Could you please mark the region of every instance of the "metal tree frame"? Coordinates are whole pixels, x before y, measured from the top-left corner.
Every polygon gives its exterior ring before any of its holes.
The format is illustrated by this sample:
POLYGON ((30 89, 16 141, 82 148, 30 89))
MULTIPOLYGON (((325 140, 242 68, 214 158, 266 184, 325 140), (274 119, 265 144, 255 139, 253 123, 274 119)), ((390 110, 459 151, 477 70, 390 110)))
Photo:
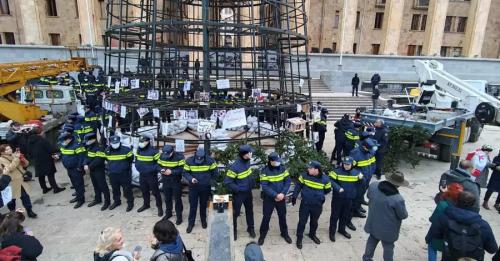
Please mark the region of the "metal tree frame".
MULTIPOLYGON (((306 20, 304 1, 272 0, 249 1, 211 0, 109 0, 107 6, 107 20, 105 62, 106 73, 115 79, 126 77, 140 79, 141 87, 128 92, 109 95, 106 99, 113 104, 133 109, 142 108, 158 108, 163 116, 169 116, 176 109, 196 109, 202 117, 210 116, 213 110, 229 110, 237 108, 245 108, 246 114, 269 120, 279 134, 279 128, 289 116, 297 116, 297 104, 307 105, 311 108, 311 96, 308 57, 306 20), (179 82, 191 81, 191 98, 181 99, 177 93, 179 82), (224 99, 212 94, 217 91, 216 80, 229 79, 231 88, 224 90, 224 99), (195 91, 211 93, 210 102, 201 104, 192 100, 195 91), (260 89, 266 100, 258 102, 251 98, 253 89, 260 89), (147 91, 152 89, 159 91, 159 100, 147 100, 147 91), (198 67, 195 58, 200 62, 198 67)), ((262 137, 259 129, 257 140, 270 137, 262 137)), ((164 138, 164 141, 172 142, 174 139, 164 138)), ((235 140, 226 141, 218 140, 212 142, 230 142, 235 140)), ((132 122, 139 120, 132 115, 132 122)))

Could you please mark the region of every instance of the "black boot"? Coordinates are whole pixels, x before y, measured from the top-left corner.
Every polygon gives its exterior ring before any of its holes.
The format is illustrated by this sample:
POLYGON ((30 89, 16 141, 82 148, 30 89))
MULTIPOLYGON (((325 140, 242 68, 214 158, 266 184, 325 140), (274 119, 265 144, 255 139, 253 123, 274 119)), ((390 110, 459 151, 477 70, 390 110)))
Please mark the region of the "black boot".
POLYGON ((289 244, 293 243, 292 242, 292 240, 289 235, 285 235, 283 236, 282 234, 282 239, 283 237, 285 241, 289 244))
MULTIPOLYGON (((150 206, 148 206, 144 205, 140 207, 137 211, 138 212, 143 212, 145 210, 150 208, 150 206)), ((127 210, 127 212, 129 211, 131 210, 127 210)))
POLYGON ((177 217, 175 224, 178 225, 182 224, 183 220, 182 221, 182 217, 177 217))
POLYGON ((302 249, 302 237, 298 237, 296 243, 296 245, 298 249, 302 249))
POLYGON ((319 238, 315 235, 308 234, 310 235, 308 235, 312 241, 316 244, 320 244, 321 242, 319 238))
POLYGON ((70 200, 69 203, 75 203, 79 200, 76 198, 74 198, 70 200))
POLYGON ((356 231, 356 227, 354 226, 352 222, 348 222, 350 223, 347 223, 346 227, 353 231, 356 231))
POLYGON ((101 206, 101 211, 103 211, 107 209, 108 209, 108 208, 110 205, 109 201, 105 201, 102 207, 101 206))
POLYGON ((193 229, 194 225, 190 224, 189 224, 186 230, 186 233, 191 233, 193 229))
POLYGON ((351 237, 351 234, 345 231, 339 231, 339 235, 340 234, 347 238, 348 239, 352 238, 351 237))
POLYGON ((52 190, 52 188, 44 188, 42 191, 43 194, 45 194, 52 190))
POLYGON ((133 209, 134 205, 132 204, 128 204, 126 210, 126 212, 129 212, 133 209))
POLYGON ((65 190, 65 188, 56 188, 53 190, 54 194, 55 194, 59 193, 65 190))
POLYGON ((255 230, 253 229, 248 229, 247 231, 249 234, 251 238, 255 238, 256 236, 255 230))
POLYGON ((234 241, 238 240, 237 239, 237 231, 235 228, 233 231, 234 241))
POLYGON ((207 227, 207 221, 205 220, 201 220, 203 230, 204 229, 208 228, 207 227))
POLYGON ((80 201, 78 202, 74 205, 74 209, 80 208, 84 203, 84 201, 80 201))
POLYGON ((37 218, 37 214, 36 213, 31 210, 33 209, 27 209, 27 213, 28 217, 33 218, 37 218))
POLYGON ((103 203, 99 200, 94 200, 88 204, 88 207, 93 207, 94 206, 103 203))
POLYGON ((329 239, 333 242, 335 242, 335 232, 330 232, 329 235, 329 239))
POLYGON ((158 217, 162 217, 163 215, 163 210, 160 206, 160 208, 158 208, 158 213, 157 211, 158 217))
POLYGON ((118 202, 117 201, 113 202, 113 203, 109 208, 109 210, 112 210, 121 205, 121 202, 118 202))
POLYGON ((258 244, 261 245, 263 245, 265 240, 265 237, 261 237, 263 236, 261 235, 258 240, 258 244))

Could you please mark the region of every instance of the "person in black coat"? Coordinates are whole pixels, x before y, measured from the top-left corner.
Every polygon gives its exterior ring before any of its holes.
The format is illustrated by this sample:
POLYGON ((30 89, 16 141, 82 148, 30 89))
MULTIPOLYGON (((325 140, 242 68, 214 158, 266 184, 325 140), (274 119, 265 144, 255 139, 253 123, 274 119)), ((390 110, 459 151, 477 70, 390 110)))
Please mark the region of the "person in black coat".
POLYGON ((376 86, 380 83, 381 79, 380 75, 377 73, 376 73, 372 76, 371 80, 372 88, 375 89, 375 85, 376 86))
POLYGON ((484 208, 489 210, 488 202, 493 192, 497 192, 498 194, 494 207, 500 214, 500 152, 499 150, 499 155, 494 158, 490 167, 493 171, 493 172, 490 178, 484 198, 483 206, 484 208))
POLYGON ((28 155, 34 164, 35 172, 38 177, 39 181, 43 194, 45 194, 51 190, 55 193, 58 193, 66 189, 59 187, 55 179, 55 173, 57 172, 52 155, 54 153, 58 151, 52 146, 46 138, 42 136, 42 133, 40 129, 35 129, 33 134, 29 136, 28 143, 28 155), (47 177, 51 187, 47 187, 45 180, 45 177, 47 177))
POLYGON ((351 82, 352 88, 352 95, 353 97, 355 92, 356 93, 356 97, 358 97, 358 88, 360 81, 360 80, 357 73, 356 73, 354 77, 353 77, 351 82))
POLYGON ((2 222, 0 226, 0 230, 1 248, 5 248, 11 246, 16 246, 21 248, 21 260, 26 261, 36 261, 36 258, 41 255, 43 251, 43 247, 38 239, 34 237, 31 231, 25 231, 22 225, 21 225, 25 218, 23 214, 19 212, 9 212, 5 217, 2 222))

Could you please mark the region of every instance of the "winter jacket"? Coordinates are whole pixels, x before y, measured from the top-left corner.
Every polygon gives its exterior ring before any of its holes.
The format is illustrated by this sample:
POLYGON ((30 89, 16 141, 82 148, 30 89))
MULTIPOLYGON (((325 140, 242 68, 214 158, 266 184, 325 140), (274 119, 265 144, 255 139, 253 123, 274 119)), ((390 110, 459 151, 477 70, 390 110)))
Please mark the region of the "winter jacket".
POLYGON ((78 143, 74 138, 67 146, 61 146, 60 149, 61 158, 63 165, 66 169, 79 169, 83 166, 83 162, 85 158, 85 148, 78 143))
POLYGON ((315 122, 314 121, 313 128, 314 130, 318 132, 327 132, 327 116, 325 113, 321 113, 320 116, 320 120, 315 122))
POLYGON ((476 198, 476 201, 472 209, 478 213, 480 209, 480 188, 479 184, 471 180, 470 175, 463 169, 458 168, 454 170, 449 170, 442 174, 440 180, 439 186, 446 185, 453 183, 458 183, 462 185, 465 191, 468 191, 474 194, 476 198))
POLYGON ((344 190, 341 194, 335 191, 333 193, 333 197, 351 199, 355 199, 357 194, 356 188, 360 181, 358 176, 361 172, 358 169, 354 168, 348 171, 341 167, 338 167, 328 173, 332 181, 332 186, 337 183, 344 190))
POLYGON ((472 210, 460 208, 453 206, 449 206, 441 216, 437 222, 432 223, 429 233, 431 238, 445 239, 445 235, 448 227, 449 220, 453 220, 459 223, 468 225, 473 224, 479 224, 480 228, 481 236, 484 250, 492 254, 496 252, 498 248, 498 246, 490 226, 487 222, 483 220, 479 214, 472 210))
POLYGON ((95 143, 90 146, 89 145, 86 149, 87 153, 84 161, 84 165, 88 165, 90 169, 90 171, 95 172, 93 171, 102 172, 105 170, 105 162, 106 156, 103 150, 96 141, 95 143))
POLYGON ((351 151, 349 155, 354 159, 355 163, 355 167, 359 169, 364 176, 363 179, 368 182, 372 179, 371 178, 375 171, 376 163, 375 155, 370 152, 366 151, 361 147, 357 147, 351 151))
MULTIPOLYGON (((431 216, 429 219, 430 223, 439 222, 441 215, 443 215, 445 211, 452 203, 447 200, 441 200, 437 205, 431 216)), ((430 228, 425 238, 427 244, 431 244, 433 249, 442 252, 444 248, 444 240, 440 239, 432 238, 430 235, 430 228)))
POLYGON ((355 76, 352 78, 351 85, 355 86, 358 86, 360 82, 360 80, 358 76, 355 76))
POLYGON ((408 217, 408 213, 405 206, 405 201, 395 186, 385 180, 381 182, 372 182, 368 189, 367 196, 369 200, 369 207, 368 216, 364 228, 365 232, 382 241, 390 242, 394 242, 398 240, 402 221, 408 217))
POLYGON ((163 169, 170 169, 172 173, 169 175, 162 175, 162 180, 166 186, 173 185, 178 185, 181 181, 185 163, 185 158, 183 154, 175 151, 170 159, 167 154, 163 153, 160 156, 157 162, 158 166, 158 171, 161 171, 163 169))
POLYGON ((2 155, 0 158, 0 164, 4 166, 3 173, 0 172, 0 174, 6 175, 11 178, 10 184, 12 191, 12 199, 20 199, 22 194, 22 187, 29 194, 31 187, 29 183, 25 182, 23 176, 25 172, 23 168, 20 163, 20 159, 12 156, 2 155))
POLYGON ((373 137, 374 141, 375 139, 379 145, 377 152, 381 153, 385 153, 387 146, 389 142, 388 135, 388 129, 384 126, 380 127, 376 127, 375 129, 375 133, 373 137))
POLYGON ((112 147, 108 147, 105 151, 106 159, 108 163, 108 172, 110 175, 115 174, 119 175, 120 174, 126 174, 130 173, 131 169, 131 164, 134 157, 132 152, 130 148, 122 145, 117 149, 113 149, 112 147))
POLYGON ((57 172, 52 154, 58 151, 50 144, 47 139, 39 135, 30 135, 28 142, 29 145, 28 150, 28 157, 34 166, 36 175, 38 176, 50 174, 53 174, 57 172))
POLYGON ((380 94, 380 90, 378 88, 374 88, 376 89, 373 89, 372 95, 372 99, 375 100, 379 99, 380 94))
POLYGON ((260 181, 263 191, 265 196, 274 199, 277 195, 281 193, 286 195, 290 187, 291 181, 288 170, 287 171, 286 167, 281 165, 277 167, 275 167, 268 165, 261 170, 260 181))
POLYGON ((84 117, 84 121, 87 126, 93 126, 91 127, 95 130, 98 129, 98 128, 100 124, 100 119, 99 115, 98 115, 92 111, 88 111, 90 112, 86 112, 84 117))
POLYGON ((21 261, 36 261, 37 257, 41 255, 43 251, 43 247, 38 239, 32 236, 27 235, 23 232, 17 232, 13 234, 2 238, 1 248, 4 248, 10 246, 17 246, 22 249, 21 252, 21 261))
POLYGON ((381 79, 380 75, 378 74, 374 74, 371 79, 371 82, 373 86, 378 85, 380 83, 381 79))
POLYGON ((204 161, 199 164, 195 162, 195 157, 193 156, 186 160, 184 167, 183 177, 188 180, 190 186, 210 186, 212 178, 213 177, 218 174, 218 167, 214 159, 210 156, 206 156, 204 161), (192 182, 193 177, 197 179, 198 183, 194 184, 192 182))
POLYGON ((500 155, 498 156, 496 156, 491 163, 495 165, 491 167, 491 168, 493 172, 492 172, 487 188, 488 190, 496 192, 500 192, 500 155))
POLYGON ((348 119, 343 118, 338 121, 336 121, 334 125, 335 127, 335 132, 334 130, 336 144, 337 143, 343 143, 346 139, 346 138, 345 134, 348 129, 354 129, 353 122, 348 119))
POLYGON ((150 260, 151 261, 187 261, 187 257, 183 254, 183 248, 184 248, 182 240, 180 236, 177 236, 176 241, 172 243, 168 244, 159 244, 158 248, 154 253, 150 260))
POLYGON ((308 173, 302 173, 299 177, 293 193, 293 198, 297 198, 298 194, 301 193, 302 198, 302 202, 309 205, 313 205, 322 206, 325 201, 325 195, 331 191, 332 184, 331 186, 330 178, 326 175, 321 173, 320 175, 316 176, 309 175, 308 173))
POLYGON ((224 180, 224 183, 228 189, 234 193, 240 192, 251 191, 255 185, 254 176, 252 175, 253 171, 250 167, 250 160, 245 160, 240 157, 231 165, 227 171, 226 176, 224 180))
POLYGON ((135 166, 138 172, 142 174, 156 174, 158 171, 158 167, 157 162, 158 158, 159 160, 160 154, 157 149, 156 149, 152 146, 149 144, 144 148, 138 148, 135 154, 135 166))

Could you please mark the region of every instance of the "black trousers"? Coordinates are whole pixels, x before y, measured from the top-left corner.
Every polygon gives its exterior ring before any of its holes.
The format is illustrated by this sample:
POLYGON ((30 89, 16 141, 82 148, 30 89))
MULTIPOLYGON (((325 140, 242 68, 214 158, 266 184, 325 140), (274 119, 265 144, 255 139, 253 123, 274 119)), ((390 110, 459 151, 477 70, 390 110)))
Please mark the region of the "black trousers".
MULTIPOLYGON (((168 183, 167 181, 168 180, 164 179, 162 180, 163 184, 162 189, 165 196, 165 203, 166 207, 165 208, 165 212, 166 216, 168 216, 172 215, 172 211, 174 202, 175 202, 175 210, 176 216, 178 219, 182 219, 183 206, 182 199, 182 185, 180 182, 176 183, 172 183, 169 179, 168 183)), ((208 197, 207 200, 208 202, 208 197)))
POLYGON ((237 219, 240 214, 242 205, 246 206, 245 207, 246 220, 247 224, 248 230, 253 229, 254 229, 253 203, 253 196, 251 191, 245 191, 243 192, 237 192, 233 193, 233 222, 234 230, 237 230, 237 219))
POLYGON ((352 199, 342 198, 338 197, 332 197, 331 206, 330 224, 329 231, 331 233, 336 233, 337 229, 337 223, 339 223, 338 230, 340 232, 345 232, 346 225, 350 220, 351 211, 352 203, 352 199))
POLYGON ((336 160, 337 164, 342 160, 342 153, 344 145, 345 140, 337 140, 336 138, 335 142, 335 146, 333 151, 332 152, 331 158, 330 162, 333 162, 333 160, 336 160))
POLYGON ((114 202, 121 203, 121 189, 123 189, 123 193, 129 205, 133 205, 134 201, 132 190, 131 181, 131 174, 130 172, 128 173, 115 173, 109 174, 111 186, 112 188, 113 200, 114 202))
POLYGON ((144 202, 144 206, 150 206, 150 193, 151 191, 156 200, 156 205, 160 210, 162 207, 162 202, 161 195, 159 189, 159 185, 158 178, 156 173, 140 173, 140 180, 139 180, 144 202))
POLYGON ((55 173, 51 173, 37 172, 39 184, 43 191, 44 190, 48 189, 45 177, 49 178, 48 179, 48 181, 52 189, 54 189, 58 188, 57 181, 56 183, 55 177, 55 173))
MULTIPOLYGON (((490 190, 487 190, 484 197, 484 201, 489 201, 490 198, 494 191, 490 190)), ((497 198, 495 202, 495 204, 500 204, 500 193, 498 193, 497 198)))
MULTIPOLYGON (((21 194, 20 198, 23 205, 26 210, 32 210, 32 205, 31 200, 29 196, 25 190, 24 187, 21 187, 21 194)), ((14 211, 16 208, 16 199, 12 199, 8 204, 7 202, 7 206, 10 211, 14 211)))
POLYGON ((325 136, 326 132, 322 131, 320 131, 318 132, 319 140, 316 144, 316 150, 318 151, 322 151, 323 145, 324 144, 325 136))
POLYGON ((206 186, 195 185, 190 187, 189 192, 189 196, 190 210, 188 219, 189 225, 194 225, 196 217, 196 214, 198 206, 198 201, 200 208, 200 216, 201 220, 206 221, 207 219, 207 207, 208 201, 211 191, 210 185, 206 186))
POLYGON ((70 179, 70 181, 75 190, 76 194, 76 199, 80 202, 84 202, 85 200, 84 195, 85 191, 83 175, 84 175, 84 172, 76 169, 67 169, 68 175, 70 179))
POLYGON ((281 201, 277 202, 272 198, 264 195, 263 204, 263 216, 260 228, 260 237, 264 238, 266 236, 269 229, 269 223, 274 209, 276 209, 278 216, 279 223, 281 236, 288 236, 288 229, 286 221, 286 200, 284 199, 281 201))
POLYGON ((95 200, 99 202, 102 202, 102 197, 104 197, 104 201, 108 203, 110 202, 110 193, 105 174, 104 170, 93 170, 95 171, 91 171, 90 176, 91 180, 94 190, 95 196, 95 200))
POLYGON ((377 177, 381 177, 382 173, 383 165, 384 153, 382 152, 378 152, 375 154, 376 162, 375 174, 377 177))
POLYGON ((352 95, 353 97, 356 93, 356 96, 358 96, 358 85, 352 85, 352 95))
POLYGON ((320 216, 322 212, 322 205, 313 205, 305 203, 302 200, 300 205, 299 212, 299 221, 297 227, 297 238, 302 238, 304 233, 306 223, 310 217, 310 226, 309 235, 316 235, 316 233, 318 226, 318 221, 320 216))

